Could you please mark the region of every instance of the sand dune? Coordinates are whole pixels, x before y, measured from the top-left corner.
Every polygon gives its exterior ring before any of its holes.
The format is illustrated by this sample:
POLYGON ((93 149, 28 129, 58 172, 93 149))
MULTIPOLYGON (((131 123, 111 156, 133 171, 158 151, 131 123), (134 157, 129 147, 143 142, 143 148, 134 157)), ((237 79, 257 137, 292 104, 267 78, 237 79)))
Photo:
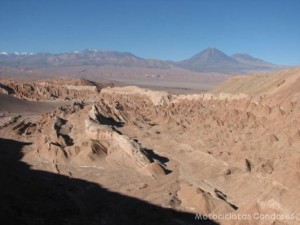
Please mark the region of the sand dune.
POLYGON ((218 93, 224 92, 227 93, 242 93, 254 95, 262 95, 271 96, 277 94, 281 96, 282 98, 295 93, 299 92, 299 88, 300 82, 300 71, 299 67, 294 69, 290 69, 284 70, 278 72, 261 74, 254 74, 250 76, 235 76, 230 78, 221 84, 217 87, 213 89, 213 92, 218 93))
POLYGON ((25 100, 21 99, 11 96, 0 93, 0 112, 21 113, 19 114, 28 113, 36 113, 40 114, 42 113, 49 112, 60 106, 64 105, 68 103, 68 101, 48 102, 38 102, 25 100))

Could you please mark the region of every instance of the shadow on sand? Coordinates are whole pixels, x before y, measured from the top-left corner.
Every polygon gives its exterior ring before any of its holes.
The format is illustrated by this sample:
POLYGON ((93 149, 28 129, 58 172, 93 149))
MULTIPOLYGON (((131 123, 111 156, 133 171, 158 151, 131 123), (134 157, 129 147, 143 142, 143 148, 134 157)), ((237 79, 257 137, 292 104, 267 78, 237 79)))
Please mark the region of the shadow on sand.
POLYGON ((126 196, 104 189, 100 185, 82 180, 47 172, 30 169, 29 165, 20 161, 23 156, 22 149, 24 145, 29 145, 30 143, 19 142, 12 140, 0 138, 0 201, 0 218, 1 224, 32 225, 42 225, 47 224, 55 225, 66 224, 75 225, 79 224, 88 225, 127 225, 138 224, 142 225, 155 224, 171 225, 180 224, 204 224, 217 225, 217 223, 208 220, 204 221, 195 220, 195 215, 160 207, 135 198, 126 196))

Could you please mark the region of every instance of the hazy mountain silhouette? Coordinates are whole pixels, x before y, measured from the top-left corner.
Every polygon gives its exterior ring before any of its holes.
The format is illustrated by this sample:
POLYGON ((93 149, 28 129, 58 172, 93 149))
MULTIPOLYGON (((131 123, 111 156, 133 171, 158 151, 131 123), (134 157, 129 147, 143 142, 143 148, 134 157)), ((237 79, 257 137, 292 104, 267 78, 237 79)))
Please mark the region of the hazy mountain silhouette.
POLYGON ((195 215, 174 210, 160 207, 132 197, 122 195, 108 190, 95 183, 90 182, 44 171, 32 170, 28 164, 20 161, 23 156, 22 149, 25 145, 29 145, 32 143, 26 143, 13 140, 0 138, 0 197, 1 201, 0 208, 0 218, 1 224, 10 225, 82 225, 91 224, 104 225, 143 224, 147 225, 162 224, 175 225, 184 224, 189 225, 196 224, 217 225, 217 223, 209 220, 195 220, 195 215))
POLYGON ((127 52, 107 51, 95 50, 88 49, 78 52, 71 52, 55 54, 46 53, 28 54, 0 54, 0 66, 25 67, 36 67, 40 68, 53 66, 57 67, 80 66, 117 66, 132 67, 155 68, 167 68, 172 65, 162 60, 148 59, 144 59, 127 52))
POLYGON ((208 48, 197 54, 186 60, 184 60, 178 63, 178 65, 184 68, 197 71, 209 72, 211 71, 216 72, 227 71, 228 69, 235 68, 241 66, 239 62, 232 58, 226 55, 226 54, 215 48, 208 48))
POLYGON ((277 65, 270 63, 260 59, 256 58, 253 57, 248 54, 244 53, 237 53, 231 56, 231 57, 237 61, 244 64, 251 66, 268 67, 276 67, 277 65))
POLYGON ((5 54, 0 54, 0 66, 11 67, 22 67, 43 68, 62 67, 91 66, 98 67, 107 66, 116 67, 143 68, 166 69, 177 67, 193 71, 202 72, 238 73, 273 70, 279 68, 279 66, 269 63, 246 54, 237 54, 230 56, 215 48, 208 48, 188 59, 178 62, 166 61, 155 59, 145 59, 128 52, 106 51, 94 50, 88 49, 78 52, 69 52, 57 54, 44 53, 32 54, 21 53, 5 54))
POLYGON ((187 69, 202 72, 210 72, 233 73, 237 73, 257 71, 266 70, 271 70, 279 67, 275 65, 245 54, 236 54, 231 57, 227 55, 221 51, 215 48, 208 48, 186 60, 181 61, 176 65, 187 69))

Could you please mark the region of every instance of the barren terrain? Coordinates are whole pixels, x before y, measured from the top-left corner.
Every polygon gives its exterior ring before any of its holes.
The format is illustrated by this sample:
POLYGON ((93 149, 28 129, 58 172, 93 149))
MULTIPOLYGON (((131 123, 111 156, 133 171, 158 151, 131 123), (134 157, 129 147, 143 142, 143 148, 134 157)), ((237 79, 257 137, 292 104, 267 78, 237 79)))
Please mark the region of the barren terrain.
POLYGON ((171 94, 165 91, 155 91, 134 86, 115 87, 109 82, 97 83, 84 80, 65 80, 22 81, 4 78, 0 80, 0 159, 2 184, 0 189, 2 202, 0 210, 5 222, 16 221, 12 224, 107 224, 172 224, 271 225, 300 224, 300 68, 265 74, 256 74, 231 78, 209 92, 193 94, 171 94), (198 213, 202 215, 220 215, 217 217, 200 221, 195 217, 198 213), (239 220, 233 216, 248 215, 239 220), (231 215, 230 219, 221 217, 231 215))

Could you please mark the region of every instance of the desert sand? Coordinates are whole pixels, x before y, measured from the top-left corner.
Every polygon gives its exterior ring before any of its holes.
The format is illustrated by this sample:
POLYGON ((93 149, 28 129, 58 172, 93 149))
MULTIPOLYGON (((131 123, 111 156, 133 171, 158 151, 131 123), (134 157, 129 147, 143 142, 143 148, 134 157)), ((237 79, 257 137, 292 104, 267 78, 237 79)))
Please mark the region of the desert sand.
POLYGON ((96 83, 82 80, 22 81, 7 79, 0 79, 0 128, 1 204, 0 211, 3 224, 158 224, 283 225, 300 224, 300 68, 277 72, 233 77, 208 92, 191 94, 171 94, 166 91, 155 91, 135 86, 117 87, 110 83, 96 83), (199 220, 197 214, 212 218, 199 220))

